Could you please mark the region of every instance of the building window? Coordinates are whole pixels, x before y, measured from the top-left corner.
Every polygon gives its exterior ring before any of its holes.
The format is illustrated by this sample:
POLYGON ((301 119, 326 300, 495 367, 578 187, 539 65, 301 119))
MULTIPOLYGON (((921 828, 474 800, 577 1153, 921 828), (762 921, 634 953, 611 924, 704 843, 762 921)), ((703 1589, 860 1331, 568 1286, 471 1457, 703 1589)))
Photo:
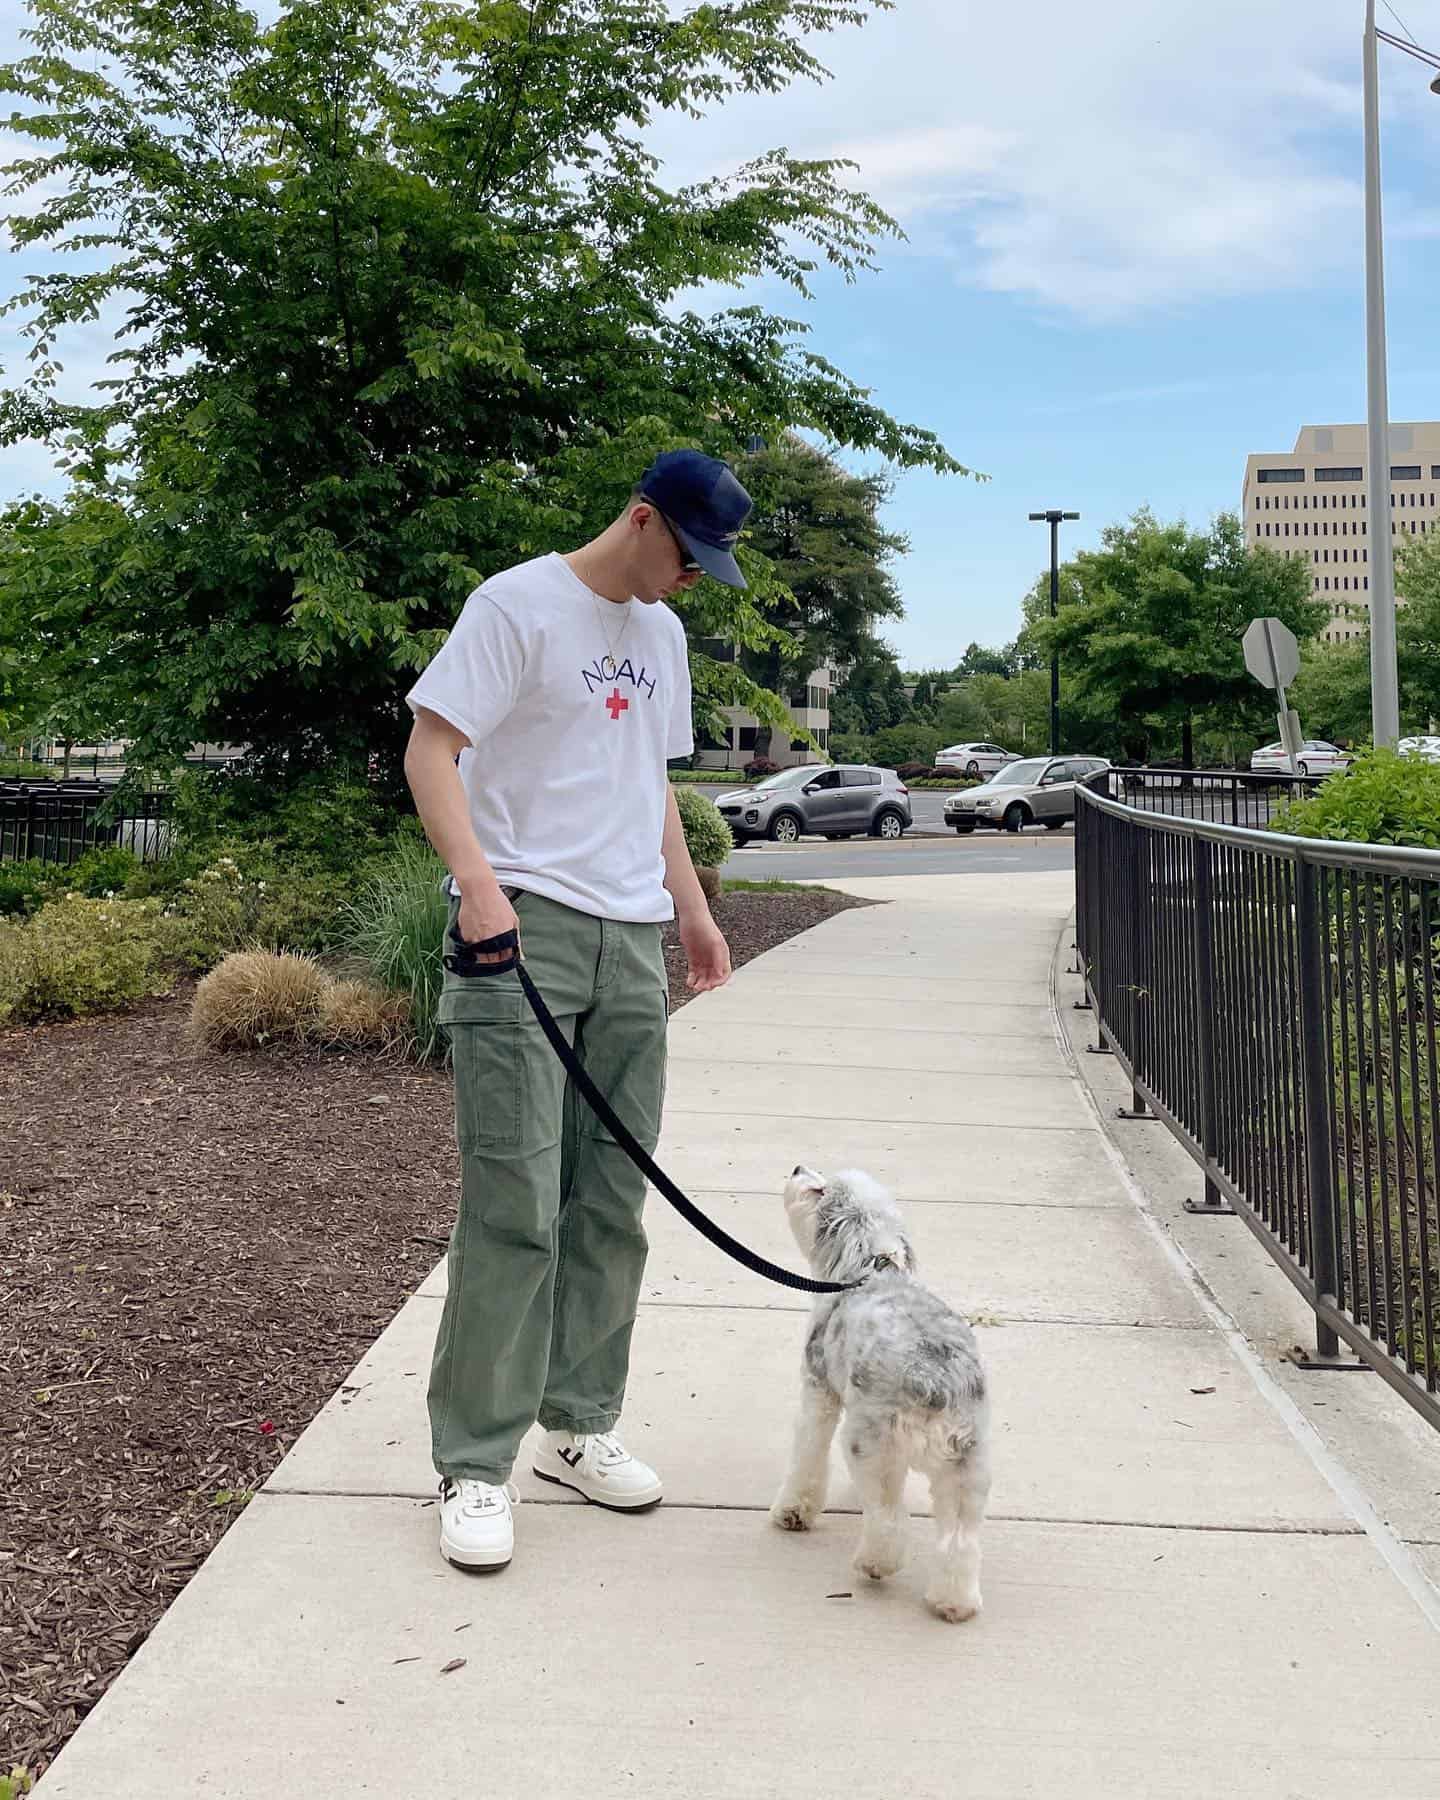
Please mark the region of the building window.
POLYGON ((1402 480, 1404 481, 1421 479, 1421 469, 1419 465, 1392 465, 1390 475, 1392 481, 1402 480))
POLYGON ((737 732, 736 749, 743 751, 753 751, 755 747, 757 727, 752 726, 740 726, 737 732))
POLYGON ((1368 592, 1368 575, 1363 578, 1363 584, 1364 590, 1368 592))
POLYGON ((1331 467, 1317 467, 1314 471, 1314 479, 1319 482, 1358 481, 1363 478, 1362 468, 1350 466, 1333 466, 1331 467))
POLYGON ((1273 468, 1257 470, 1256 480, 1260 483, 1285 482, 1302 482, 1305 478, 1304 468, 1293 469, 1273 468))

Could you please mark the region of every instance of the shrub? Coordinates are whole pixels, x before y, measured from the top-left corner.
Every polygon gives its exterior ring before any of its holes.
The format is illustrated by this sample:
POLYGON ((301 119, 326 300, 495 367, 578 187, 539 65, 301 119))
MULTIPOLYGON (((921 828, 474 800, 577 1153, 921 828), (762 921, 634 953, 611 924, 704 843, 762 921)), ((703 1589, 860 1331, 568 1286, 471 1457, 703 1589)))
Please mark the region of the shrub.
POLYGON ((188 967, 200 972, 214 967, 226 954, 256 939, 266 893, 264 880, 246 875, 232 856, 224 855, 182 883, 168 910, 180 922, 177 931, 177 952, 188 967))
POLYGON ((750 780, 762 779, 779 772, 779 766, 766 756, 753 759, 745 764, 743 772, 746 778, 750 780))
POLYGON ((270 948, 295 950, 324 955, 343 947, 347 932, 346 909, 357 891, 358 883, 323 870, 308 874, 283 866, 266 870, 263 895, 254 932, 254 942, 270 948))
POLYGON ((871 742, 871 760, 880 766, 894 768, 904 762, 923 762, 926 767, 932 766, 936 754, 946 741, 942 733, 932 728, 916 724, 908 724, 888 728, 876 734, 871 742))
POLYGON ((142 866, 140 859, 128 850, 112 846, 89 850, 67 868, 59 871, 58 885, 69 891, 93 898, 124 894, 142 866))
POLYGON ((252 949, 227 956, 197 986, 189 1021, 192 1039, 209 1050, 255 1048, 277 1039, 302 1040, 315 1028, 328 983, 325 974, 309 956, 252 949))
POLYGON ((372 983, 345 978, 327 984, 317 1013, 307 1032, 313 1042, 324 1048, 385 1054, 402 1051, 410 1041, 408 1000, 403 995, 381 989, 372 983))
POLYGON ((676 791, 676 804, 692 860, 697 867, 717 868, 727 859, 734 847, 730 828, 714 803, 706 796, 684 788, 676 791))
POLYGON ((54 887, 54 869, 32 858, 22 861, 0 864, 0 914, 24 917, 38 910, 54 887))
POLYGON ((1271 830, 1307 837, 1440 849, 1440 766, 1384 749, 1371 749, 1359 754, 1347 772, 1330 777, 1316 792, 1283 808, 1269 821, 1271 830))
POLYGON ((902 780, 915 780, 931 778, 935 772, 930 764, 925 762, 908 762, 900 765, 895 771, 902 780))
POLYGON ((156 901, 99 900, 69 895, 45 903, 29 921, 0 924, 0 1018, 21 1023, 116 1009, 148 996, 168 992, 172 982, 168 968, 171 933, 156 901))
POLYGON ((355 900, 344 908, 344 939, 346 946, 364 960, 374 980, 384 989, 397 992, 407 998, 413 1053, 424 1060, 443 1060, 446 1039, 436 1017, 443 976, 442 943, 450 906, 441 886, 445 870, 427 843, 402 838, 390 856, 375 864, 355 900))
POLYGON ((182 841, 212 862, 222 852, 246 862, 236 845, 263 851, 266 857, 310 874, 325 870, 344 875, 382 850, 397 818, 365 783, 330 771, 315 772, 289 785, 262 775, 232 771, 189 771, 176 786, 173 815, 182 841))

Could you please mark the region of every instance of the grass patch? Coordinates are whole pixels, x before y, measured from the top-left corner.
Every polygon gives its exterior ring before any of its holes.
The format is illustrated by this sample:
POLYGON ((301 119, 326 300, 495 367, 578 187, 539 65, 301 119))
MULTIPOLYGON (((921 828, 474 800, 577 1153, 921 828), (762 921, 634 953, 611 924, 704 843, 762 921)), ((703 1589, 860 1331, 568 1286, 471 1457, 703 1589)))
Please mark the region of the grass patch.
POLYGON ((820 891, 831 891, 820 884, 798 883, 777 879, 770 880, 726 879, 722 883, 724 892, 758 892, 813 893, 820 891))

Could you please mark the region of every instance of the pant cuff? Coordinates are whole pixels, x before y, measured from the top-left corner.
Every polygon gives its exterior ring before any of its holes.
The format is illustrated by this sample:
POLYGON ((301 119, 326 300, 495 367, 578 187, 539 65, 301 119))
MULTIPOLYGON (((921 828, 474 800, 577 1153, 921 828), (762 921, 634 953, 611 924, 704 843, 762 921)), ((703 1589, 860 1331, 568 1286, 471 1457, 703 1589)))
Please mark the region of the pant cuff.
POLYGON ((510 1481, 513 1467, 500 1472, 490 1469, 483 1469, 472 1466, 443 1468, 436 1464, 436 1472, 441 1479, 470 1479, 482 1481, 494 1486, 503 1486, 510 1481))
POLYGON ((576 1435, 594 1435, 612 1430, 619 1420, 618 1411, 588 1415, 577 1418, 569 1418, 543 1411, 539 1414, 539 1422, 544 1430, 564 1430, 576 1435))

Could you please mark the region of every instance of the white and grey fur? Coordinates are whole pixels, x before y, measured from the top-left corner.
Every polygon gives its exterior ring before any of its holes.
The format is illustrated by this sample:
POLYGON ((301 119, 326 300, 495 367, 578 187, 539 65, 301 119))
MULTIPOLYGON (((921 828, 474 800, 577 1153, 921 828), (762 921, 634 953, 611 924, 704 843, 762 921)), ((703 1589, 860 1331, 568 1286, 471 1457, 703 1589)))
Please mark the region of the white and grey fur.
POLYGON ((831 1440, 844 1412, 843 1447, 863 1509, 863 1528, 854 1563, 857 1571, 878 1581, 897 1572, 905 1557, 907 1517, 902 1493, 911 1467, 929 1477, 939 1556, 925 1598, 940 1618, 961 1623, 981 1610, 979 1528, 990 1486, 987 1384, 970 1324, 915 1278, 915 1255, 891 1195, 863 1171, 847 1171, 828 1178, 803 1167, 796 1169, 784 1189, 786 1215, 817 1279, 863 1284, 847 1293, 817 1297, 805 1346, 801 1402, 790 1466, 769 1517, 783 1530, 806 1531, 825 1506, 831 1440))

